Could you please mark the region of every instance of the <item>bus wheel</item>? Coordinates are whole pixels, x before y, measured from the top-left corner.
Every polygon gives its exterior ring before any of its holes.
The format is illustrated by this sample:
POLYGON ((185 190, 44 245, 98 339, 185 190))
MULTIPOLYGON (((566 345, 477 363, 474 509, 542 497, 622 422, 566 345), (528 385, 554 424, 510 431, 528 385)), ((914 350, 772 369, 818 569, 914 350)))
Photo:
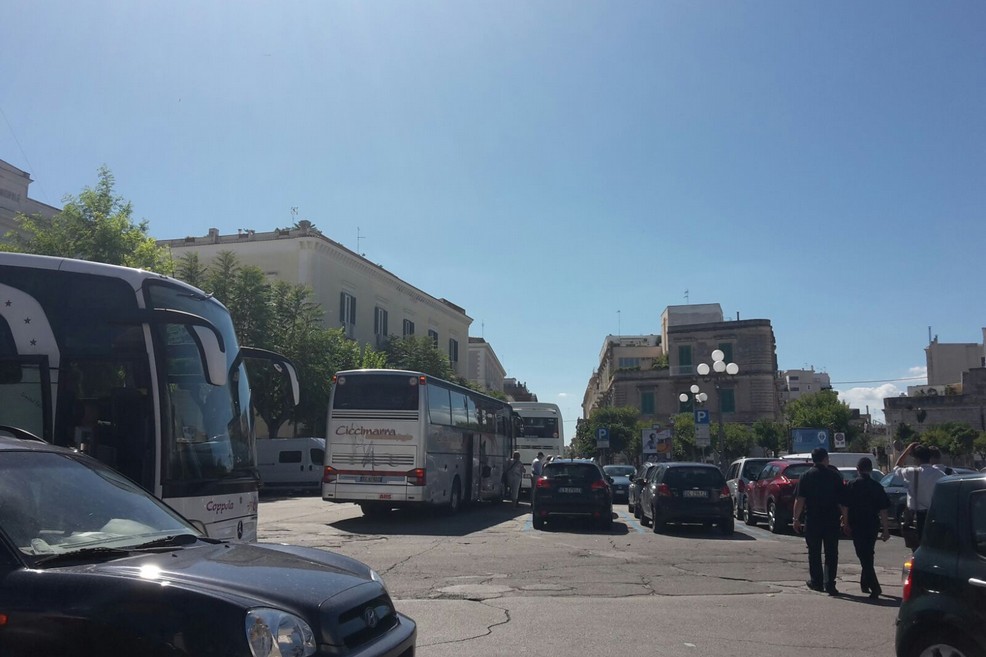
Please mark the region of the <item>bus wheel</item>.
POLYGON ((459 478, 455 477, 452 484, 449 497, 449 501, 447 510, 451 515, 459 511, 461 504, 461 486, 459 478))

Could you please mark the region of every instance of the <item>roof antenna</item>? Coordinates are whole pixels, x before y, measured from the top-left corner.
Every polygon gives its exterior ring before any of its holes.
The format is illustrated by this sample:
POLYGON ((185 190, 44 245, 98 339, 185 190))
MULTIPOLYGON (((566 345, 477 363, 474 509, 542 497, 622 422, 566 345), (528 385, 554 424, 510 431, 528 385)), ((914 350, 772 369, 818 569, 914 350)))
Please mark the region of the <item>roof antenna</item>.
POLYGON ((367 238, 361 235, 359 226, 357 228, 357 252, 361 257, 365 257, 365 253, 361 251, 361 241, 367 238))

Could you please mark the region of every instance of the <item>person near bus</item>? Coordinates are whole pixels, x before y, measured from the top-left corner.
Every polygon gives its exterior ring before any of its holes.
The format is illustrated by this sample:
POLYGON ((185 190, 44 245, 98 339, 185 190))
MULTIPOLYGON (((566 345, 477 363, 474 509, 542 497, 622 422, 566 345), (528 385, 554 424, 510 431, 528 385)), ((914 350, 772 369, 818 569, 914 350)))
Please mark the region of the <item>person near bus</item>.
POLYGON ((526 473, 526 469, 520 458, 520 451, 514 451, 512 457, 506 467, 505 474, 510 498, 516 507, 519 505, 519 495, 521 484, 526 473))

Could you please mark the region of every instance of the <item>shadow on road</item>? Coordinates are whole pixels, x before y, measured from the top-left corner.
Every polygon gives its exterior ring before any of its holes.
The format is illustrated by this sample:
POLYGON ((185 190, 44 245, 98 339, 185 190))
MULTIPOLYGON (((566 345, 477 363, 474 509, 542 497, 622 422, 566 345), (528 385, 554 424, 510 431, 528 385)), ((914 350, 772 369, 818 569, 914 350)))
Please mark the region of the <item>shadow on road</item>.
POLYGON ((626 535, 630 533, 629 527, 618 518, 614 518, 612 525, 607 529, 602 529, 595 525, 591 520, 580 518, 555 517, 548 520, 540 531, 551 533, 568 533, 612 535, 626 535))
POLYGON ((757 541, 756 537, 747 534, 740 531, 735 531, 730 535, 724 535, 715 527, 709 528, 701 524, 683 524, 679 525, 668 525, 659 533, 663 535, 688 538, 695 538, 705 540, 746 541, 757 541))
POLYGON ((485 503, 472 503, 453 515, 441 509, 396 509, 377 515, 345 519, 329 524, 334 528, 354 534, 446 536, 465 536, 530 514, 530 507, 526 503, 516 507, 509 503, 485 503))

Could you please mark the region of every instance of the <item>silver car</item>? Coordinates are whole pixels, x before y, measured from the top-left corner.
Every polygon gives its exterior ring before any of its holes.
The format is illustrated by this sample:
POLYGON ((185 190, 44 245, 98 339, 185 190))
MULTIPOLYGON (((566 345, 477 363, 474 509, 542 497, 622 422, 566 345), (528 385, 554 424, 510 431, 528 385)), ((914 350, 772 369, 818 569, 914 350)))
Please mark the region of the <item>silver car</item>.
POLYGON ((726 473, 726 482, 732 499, 733 509, 733 514, 736 519, 743 519, 746 506, 746 489, 754 475, 758 475, 765 465, 775 459, 766 457, 743 457, 732 462, 726 473))

